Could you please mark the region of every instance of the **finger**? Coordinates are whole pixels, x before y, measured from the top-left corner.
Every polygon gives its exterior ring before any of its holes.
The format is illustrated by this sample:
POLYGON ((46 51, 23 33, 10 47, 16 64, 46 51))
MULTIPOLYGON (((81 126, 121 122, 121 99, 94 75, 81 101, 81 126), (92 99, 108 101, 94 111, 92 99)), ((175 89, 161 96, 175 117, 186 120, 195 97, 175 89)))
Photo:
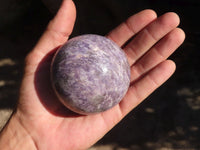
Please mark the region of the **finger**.
POLYGON ((143 55, 157 42, 164 36, 172 30, 177 27, 180 21, 178 15, 174 13, 167 13, 157 19, 146 27, 129 43, 124 49, 125 52, 129 61, 130 65, 132 65, 143 55))
POLYGON ((175 64, 174 62, 170 60, 167 60, 161 63, 144 76, 143 78, 137 81, 133 84, 130 87, 126 95, 119 105, 121 110, 122 116, 124 116, 140 103, 156 89, 161 85, 174 73, 175 69, 175 64))
POLYGON ((153 47, 140 59, 131 67, 131 81, 137 80, 138 77, 147 72, 166 59, 182 44, 185 38, 185 34, 182 29, 176 28, 169 33, 162 39, 153 47))
POLYGON ((123 45, 133 36, 137 33, 148 24, 153 21, 157 17, 156 13, 152 10, 145 10, 140 12, 135 15, 134 15, 129 18, 124 22, 117 27, 108 34, 107 37, 112 40, 116 43, 121 47, 123 45))
POLYGON ((62 4, 59 10, 56 15, 49 23, 46 30, 39 41, 34 49, 36 51, 37 51, 42 54, 46 55, 49 51, 62 44, 67 40, 73 29, 74 24, 76 16, 76 11, 75 6, 72 0, 63 0, 62 4))

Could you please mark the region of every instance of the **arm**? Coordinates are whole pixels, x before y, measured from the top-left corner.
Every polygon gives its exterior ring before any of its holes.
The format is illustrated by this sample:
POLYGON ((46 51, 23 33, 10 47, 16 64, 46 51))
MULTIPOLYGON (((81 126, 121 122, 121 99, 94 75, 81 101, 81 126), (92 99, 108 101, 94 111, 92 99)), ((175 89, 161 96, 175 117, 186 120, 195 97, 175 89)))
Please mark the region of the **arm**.
POLYGON ((17 149, 26 150, 35 150, 37 149, 35 144, 31 136, 26 130, 20 123, 20 118, 15 115, 13 115, 2 131, 0 135, 0 149, 5 150, 13 150, 17 149))

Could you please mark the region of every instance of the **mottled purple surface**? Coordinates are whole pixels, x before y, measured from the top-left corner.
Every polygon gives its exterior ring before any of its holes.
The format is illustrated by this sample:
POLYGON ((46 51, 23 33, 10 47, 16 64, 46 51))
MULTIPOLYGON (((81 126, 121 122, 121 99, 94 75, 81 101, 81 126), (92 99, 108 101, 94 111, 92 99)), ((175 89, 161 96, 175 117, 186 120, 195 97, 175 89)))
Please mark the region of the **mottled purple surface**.
POLYGON ((101 112, 106 110, 110 108, 119 103, 126 93, 129 86, 130 80, 130 68, 128 62, 124 53, 115 43, 103 36, 88 34, 90 35, 85 35, 79 36, 70 40, 59 49, 54 58, 52 64, 51 74, 52 78, 52 83, 57 95, 63 104, 70 109, 76 112, 83 114, 87 114, 101 112))

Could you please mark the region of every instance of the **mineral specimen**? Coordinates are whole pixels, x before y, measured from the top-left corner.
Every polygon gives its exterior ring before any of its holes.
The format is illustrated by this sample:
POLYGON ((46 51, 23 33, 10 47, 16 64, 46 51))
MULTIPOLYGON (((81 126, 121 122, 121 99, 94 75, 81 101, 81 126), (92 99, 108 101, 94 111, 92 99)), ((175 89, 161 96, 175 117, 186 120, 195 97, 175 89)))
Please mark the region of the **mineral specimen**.
POLYGON ((127 59, 122 49, 117 46, 114 42, 103 36, 91 34, 87 34, 73 38, 64 44, 56 53, 52 61, 51 68, 51 81, 55 92, 61 102, 68 108, 77 113, 82 114, 89 114, 101 112, 107 110, 112 107, 119 103, 125 95, 128 89, 130 82, 130 67, 128 63, 127 59))

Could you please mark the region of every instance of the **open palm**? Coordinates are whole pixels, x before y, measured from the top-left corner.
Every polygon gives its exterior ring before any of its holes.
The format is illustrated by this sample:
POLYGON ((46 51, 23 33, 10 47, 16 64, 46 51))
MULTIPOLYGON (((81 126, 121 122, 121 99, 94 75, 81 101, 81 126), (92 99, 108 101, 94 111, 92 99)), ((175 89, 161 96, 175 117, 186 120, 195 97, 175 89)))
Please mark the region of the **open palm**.
POLYGON ((64 0, 62 5, 56 16, 49 24, 45 32, 35 47, 26 58, 26 63, 24 76, 21 87, 18 107, 14 115, 20 118, 20 123, 30 135, 34 142, 34 145, 39 149, 43 150, 86 149, 95 143, 101 138, 128 113, 150 94, 170 77, 173 73, 175 69, 175 64, 171 60, 166 60, 180 45, 184 39, 184 32, 178 28, 179 20, 178 16, 174 13, 167 13, 158 18, 153 10, 145 10, 128 18, 126 22, 123 23, 106 36, 115 42, 124 49, 131 67, 131 83, 128 92, 122 101, 110 110, 100 113, 86 116, 76 114, 67 109, 59 102, 52 89, 50 82, 50 65, 53 55, 58 47, 68 40, 69 35, 72 33, 76 12, 73 2, 70 0, 64 0))

